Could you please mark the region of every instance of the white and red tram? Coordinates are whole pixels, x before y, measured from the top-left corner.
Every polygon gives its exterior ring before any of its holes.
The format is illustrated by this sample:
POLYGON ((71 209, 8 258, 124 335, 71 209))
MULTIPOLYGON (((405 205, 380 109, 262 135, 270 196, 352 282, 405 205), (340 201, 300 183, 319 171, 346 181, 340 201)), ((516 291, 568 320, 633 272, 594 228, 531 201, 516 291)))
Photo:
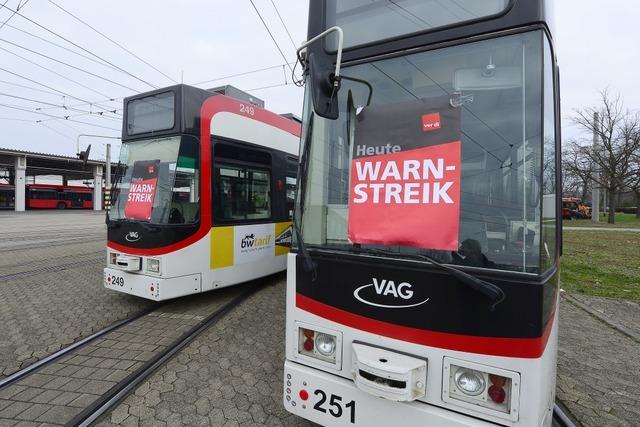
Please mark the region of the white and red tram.
POLYGON ((159 301, 237 284, 285 270, 288 247, 281 245, 290 243, 300 129, 299 122, 263 109, 263 102, 230 86, 210 91, 183 85, 178 85, 128 98, 124 102, 124 122, 118 175, 113 189, 113 203, 107 219, 108 231, 107 266, 104 270, 104 285, 109 289, 159 301))
POLYGON ((549 0, 490 0, 398 1, 320 0, 309 3, 309 45, 304 53, 306 88, 294 246, 288 257, 286 339, 283 403, 288 411, 323 425, 401 426, 550 426, 554 404, 557 343, 560 238, 558 73, 553 45, 549 0))

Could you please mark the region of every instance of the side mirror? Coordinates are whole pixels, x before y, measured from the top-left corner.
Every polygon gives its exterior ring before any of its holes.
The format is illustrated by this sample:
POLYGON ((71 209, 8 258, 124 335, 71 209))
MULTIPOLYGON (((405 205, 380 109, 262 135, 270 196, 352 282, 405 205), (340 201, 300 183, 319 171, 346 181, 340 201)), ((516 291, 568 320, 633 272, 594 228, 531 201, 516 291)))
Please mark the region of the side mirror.
POLYGON ((330 61, 326 56, 316 54, 314 51, 309 56, 307 63, 311 87, 310 91, 314 110, 316 114, 327 119, 336 120, 339 116, 339 109, 337 93, 340 88, 340 81, 335 79, 333 67, 330 61))
POLYGON ((339 115, 339 109, 337 95, 340 88, 340 72, 343 44, 343 33, 341 28, 334 26, 321 33, 304 43, 297 51, 298 60, 305 65, 310 79, 312 101, 314 110, 316 114, 322 117, 333 120, 337 119, 339 115), (309 52, 306 60, 302 58, 301 52, 308 47, 317 41, 325 37, 332 32, 338 32, 338 47, 335 59, 335 71, 333 68, 333 55, 326 55, 322 46, 318 49, 313 49, 309 52))
POLYGON ((81 151, 78 154, 79 159, 82 160, 83 164, 85 167, 88 160, 91 148, 91 144, 90 143, 85 151, 81 151))

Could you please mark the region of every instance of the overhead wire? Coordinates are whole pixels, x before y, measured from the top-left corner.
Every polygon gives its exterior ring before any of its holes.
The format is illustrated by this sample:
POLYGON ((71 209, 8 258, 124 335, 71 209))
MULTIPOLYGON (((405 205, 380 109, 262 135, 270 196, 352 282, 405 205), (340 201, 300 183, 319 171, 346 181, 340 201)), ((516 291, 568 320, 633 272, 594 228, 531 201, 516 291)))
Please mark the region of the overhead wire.
POLYGON ((38 124, 50 130, 63 137, 73 141, 73 139, 72 137, 61 132, 53 128, 45 123, 41 122, 38 123, 38 124))
POLYGON ((109 37, 77 16, 67 10, 53 1, 52 0, 48 0, 50 3, 89 28, 126 52, 143 63, 162 75, 174 83, 178 83, 177 81, 157 68, 128 49, 119 43, 109 37))
MULTIPOLYGON (((93 112, 79 109, 72 107, 34 99, 0 92, 0 96, 3 96, 35 103, 40 104, 52 106, 59 108, 86 113, 95 114, 99 116, 106 117, 110 116, 104 116, 103 113, 110 113, 115 114, 115 110, 104 112, 93 112)), ((35 109, 35 111, 40 111, 40 109, 35 109)))
MULTIPOLYGON (((26 0, 24 4, 23 5, 21 0, 16 8, 16 12, 12 13, 1 25, 0 23, 0 29, 2 29, 16 14, 20 9, 21 8, 27 5, 27 3, 31 0, 26 0)), ((9 0, 6 0, 3 4, 2 6, 5 6, 8 1, 9 0)))
POLYGON ((296 50, 297 52, 297 47, 290 32, 289 31, 274 1, 275 0, 270 0, 276 12, 276 13, 280 20, 292 44, 295 53, 296 50))
POLYGON ((84 99, 59 90, 45 84, 11 71, 1 67, 0 66, 0 70, 33 83, 37 84, 41 86, 59 93, 60 94, 76 100, 84 102, 90 105, 94 105, 103 110, 110 111, 106 108, 97 103, 93 103, 84 99))
MULTIPOLYGON (((79 121, 72 118, 76 117, 80 115, 74 115, 60 117, 37 111, 30 110, 25 108, 7 104, 0 103, 0 107, 3 107, 17 110, 33 114, 46 116, 53 120, 66 120, 91 126, 106 129, 117 131, 121 130, 105 126, 87 122, 79 121)), ((37 123, 44 120, 36 121, 38 120, 34 121, 37 123)), ((82 115, 86 114, 81 114, 82 115)))
MULTIPOLYGON (((92 76, 134 92, 139 92, 138 90, 125 85, 100 75, 93 73, 89 71, 65 62, 28 48, 13 42, 0 38, 0 41, 11 45, 27 51, 36 55, 40 56, 68 67, 92 76)), ((14 53, 4 48, 0 47, 0 51, 1 50, 14 54, 14 53)))
POLYGON ((0 8, 3 8, 13 12, 18 16, 28 21, 42 29, 74 46, 79 49, 97 58, 106 63, 111 65, 120 71, 139 81, 140 81, 153 88, 156 89, 159 87, 145 80, 140 78, 133 74, 120 67, 105 59, 67 38, 50 29, 30 18, 10 8, 5 5, 0 5, 0 8))
POLYGON ((13 86, 31 90, 43 93, 52 94, 50 95, 61 96, 58 93, 37 88, 31 86, 23 85, 17 83, 4 80, 0 79, 0 83, 2 83, 13 86))
POLYGON ((109 97, 107 95, 73 79, 57 72, 36 62, 24 57, 24 56, 18 54, 7 49, 0 47, 0 50, 4 51, 21 59, 29 63, 47 71, 63 79, 71 82, 95 93, 105 97, 109 97))
POLYGON ((102 66, 119 72, 117 68, 109 64, 103 62, 84 54, 52 41, 34 34, 30 32, 15 26, 11 25, 7 25, 5 26, 14 30, 22 33, 31 37, 42 41, 53 46, 55 46, 68 52, 93 62, 102 66))
POLYGON ((290 64, 272 33, 268 25, 267 25, 260 12, 255 5, 254 1, 250 0, 250 2, 257 14, 262 23, 275 45, 280 54, 292 73, 293 73, 293 69, 290 64))
POLYGON ((243 76, 256 73, 281 68, 286 64, 280 64, 272 66, 261 68, 244 72, 229 75, 213 79, 203 81, 191 84, 195 86, 222 80, 243 76))

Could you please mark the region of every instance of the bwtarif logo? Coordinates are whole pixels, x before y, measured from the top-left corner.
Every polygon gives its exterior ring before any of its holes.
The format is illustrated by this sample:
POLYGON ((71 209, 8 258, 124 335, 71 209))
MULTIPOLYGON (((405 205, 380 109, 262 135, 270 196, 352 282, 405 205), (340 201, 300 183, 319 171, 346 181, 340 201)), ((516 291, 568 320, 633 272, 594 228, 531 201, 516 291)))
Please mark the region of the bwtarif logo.
POLYGON ((241 241, 241 248, 247 250, 255 249, 259 249, 264 247, 268 247, 270 244, 272 236, 270 235, 271 234, 256 238, 255 234, 252 233, 245 236, 241 241))

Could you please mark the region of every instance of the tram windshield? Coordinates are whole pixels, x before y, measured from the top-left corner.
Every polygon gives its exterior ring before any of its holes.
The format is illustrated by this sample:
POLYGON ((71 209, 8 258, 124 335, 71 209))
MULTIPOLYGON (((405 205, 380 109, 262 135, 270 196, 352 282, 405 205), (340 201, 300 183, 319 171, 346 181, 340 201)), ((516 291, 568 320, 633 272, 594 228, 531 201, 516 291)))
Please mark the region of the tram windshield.
POLYGON ((189 224, 199 221, 199 182, 200 178, 199 167, 199 145, 197 139, 189 136, 175 136, 170 137, 123 143, 120 154, 120 170, 113 189, 113 202, 110 212, 110 219, 148 222, 154 224, 189 224))
POLYGON ((552 55, 546 35, 540 30, 344 67, 343 75, 364 80, 372 86, 371 104, 366 106, 370 89, 362 83, 344 80, 339 94, 340 115, 337 120, 327 120, 315 115, 311 106, 310 93, 306 94, 303 132, 302 179, 297 213, 303 239, 308 247, 357 252, 381 248, 407 256, 423 254, 449 264, 538 274, 552 266, 556 258, 556 213, 555 122, 552 55))

